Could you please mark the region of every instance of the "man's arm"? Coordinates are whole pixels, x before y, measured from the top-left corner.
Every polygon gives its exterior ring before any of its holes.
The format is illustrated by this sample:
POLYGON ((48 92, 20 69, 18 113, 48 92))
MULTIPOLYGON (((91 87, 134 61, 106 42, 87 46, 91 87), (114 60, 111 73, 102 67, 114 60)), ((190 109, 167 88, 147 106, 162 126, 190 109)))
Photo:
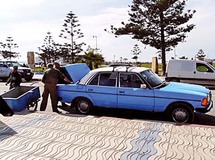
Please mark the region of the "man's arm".
POLYGON ((64 81, 66 81, 66 82, 71 84, 72 82, 66 77, 65 76, 64 81))
POLYGON ((68 83, 72 83, 60 70, 56 69, 58 71, 59 77, 59 78, 64 80, 64 81, 68 83))

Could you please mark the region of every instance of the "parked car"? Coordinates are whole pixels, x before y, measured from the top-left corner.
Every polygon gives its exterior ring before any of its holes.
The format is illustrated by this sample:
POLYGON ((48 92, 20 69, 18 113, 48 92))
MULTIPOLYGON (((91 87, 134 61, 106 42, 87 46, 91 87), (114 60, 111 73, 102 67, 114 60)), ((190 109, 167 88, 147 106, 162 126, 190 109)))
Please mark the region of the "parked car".
POLYGON ((192 122, 194 118, 194 112, 200 112, 204 113, 210 111, 213 106, 211 91, 203 86, 197 85, 173 82, 165 82, 149 68, 121 66, 117 67, 108 67, 91 70, 89 68, 86 64, 72 64, 65 66, 65 68, 73 80, 74 84, 59 84, 57 87, 59 99, 63 102, 69 103, 73 106, 77 108, 77 111, 83 114, 88 114, 93 107, 117 108, 157 112, 165 112, 173 121, 181 123, 192 122))
POLYGON ((11 70, 9 66, 5 64, 0 63, 0 79, 4 80, 2 81, 7 81, 8 77, 9 78, 11 70))
POLYGON ((32 68, 25 67, 20 64, 16 61, 5 61, 1 60, 0 63, 0 64, 4 64, 9 66, 12 71, 13 67, 14 66, 18 66, 18 70, 22 77, 23 78, 27 81, 31 81, 34 74, 31 69, 32 68))
POLYGON ((215 86, 215 68, 211 65, 208 63, 204 61, 192 60, 185 60, 179 59, 181 60, 171 60, 168 62, 166 78, 167 81, 172 81, 197 84, 208 86, 215 86))

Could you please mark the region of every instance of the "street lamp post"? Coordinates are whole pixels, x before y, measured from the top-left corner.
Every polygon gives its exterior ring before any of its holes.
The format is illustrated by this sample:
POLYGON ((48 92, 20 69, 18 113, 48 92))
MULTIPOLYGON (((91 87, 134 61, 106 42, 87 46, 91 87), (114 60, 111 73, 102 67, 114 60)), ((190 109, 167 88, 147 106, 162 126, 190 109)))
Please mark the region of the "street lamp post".
POLYGON ((96 54, 98 50, 97 45, 97 36, 94 36, 93 34, 93 38, 95 38, 96 42, 96 49, 95 47, 96 54))

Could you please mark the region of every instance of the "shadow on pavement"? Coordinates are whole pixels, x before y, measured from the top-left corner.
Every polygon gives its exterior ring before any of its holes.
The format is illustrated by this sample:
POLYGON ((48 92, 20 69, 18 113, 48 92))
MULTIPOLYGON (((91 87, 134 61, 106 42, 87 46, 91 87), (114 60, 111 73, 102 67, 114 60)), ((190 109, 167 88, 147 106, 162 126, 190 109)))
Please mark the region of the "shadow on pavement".
POLYGON ((210 115, 206 114, 195 114, 195 117, 194 124, 209 125, 215 126, 215 116, 210 115))
MULTIPOLYGON (((129 119, 135 119, 148 120, 163 121, 172 122, 167 116, 166 114, 162 113, 157 113, 141 111, 132 110, 120 109, 112 109, 100 108, 96 108, 90 112, 90 116, 91 115, 99 117, 102 116, 113 117, 129 119)), ((215 126, 215 116, 204 114, 195 114, 195 118, 193 124, 208 125, 210 125, 215 126)), ((70 108, 69 106, 65 107, 59 106, 59 108, 71 114, 78 114, 75 108, 70 108)))
POLYGON ((0 141, 1 141, 14 135, 15 134, 17 134, 17 132, 11 128, 1 121, 0 122, 0 141))

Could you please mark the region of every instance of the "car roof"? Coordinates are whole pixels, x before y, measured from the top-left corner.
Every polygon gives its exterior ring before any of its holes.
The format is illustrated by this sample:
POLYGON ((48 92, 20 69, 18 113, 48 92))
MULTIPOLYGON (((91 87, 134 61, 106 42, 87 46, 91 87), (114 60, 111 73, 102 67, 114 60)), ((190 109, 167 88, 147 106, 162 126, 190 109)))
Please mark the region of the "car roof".
POLYGON ((86 76, 94 74, 101 72, 134 72, 139 73, 146 70, 149 70, 149 68, 139 67, 121 66, 111 67, 107 67, 99 68, 92 70, 90 70, 86 63, 78 63, 74 64, 71 64, 64 66, 67 71, 69 75, 73 81, 75 83, 79 81, 83 78, 86 78, 86 76))
POLYGON ((115 72, 113 71, 120 72, 134 72, 138 73, 149 69, 150 68, 140 67, 136 67, 132 66, 134 67, 126 66, 118 66, 116 67, 109 67, 99 68, 89 71, 92 72, 99 72, 110 71, 115 72))

